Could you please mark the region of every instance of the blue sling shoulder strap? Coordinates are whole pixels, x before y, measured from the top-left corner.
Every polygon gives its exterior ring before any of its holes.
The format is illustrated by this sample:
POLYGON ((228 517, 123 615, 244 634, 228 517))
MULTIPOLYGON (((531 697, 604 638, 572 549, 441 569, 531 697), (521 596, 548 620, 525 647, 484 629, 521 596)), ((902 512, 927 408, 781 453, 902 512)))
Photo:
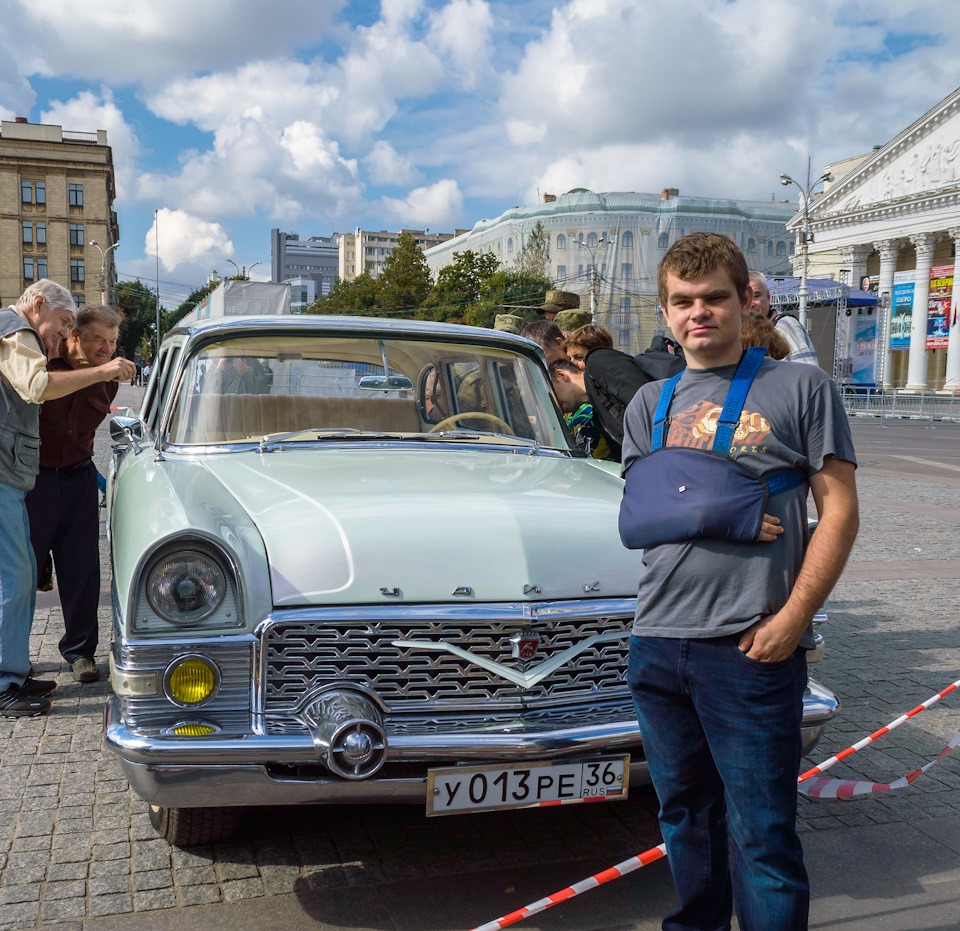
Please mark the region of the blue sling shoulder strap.
MULTIPOLYGON (((749 347, 741 359, 727 394, 718 422, 717 428, 711 449, 728 455, 748 392, 761 366, 766 353, 765 347, 749 347)), ((663 448, 669 427, 669 410, 676 388, 683 372, 664 382, 655 412, 650 452, 663 448)), ((763 480, 772 495, 800 486, 806 477, 804 469, 790 469, 771 474, 763 480)))

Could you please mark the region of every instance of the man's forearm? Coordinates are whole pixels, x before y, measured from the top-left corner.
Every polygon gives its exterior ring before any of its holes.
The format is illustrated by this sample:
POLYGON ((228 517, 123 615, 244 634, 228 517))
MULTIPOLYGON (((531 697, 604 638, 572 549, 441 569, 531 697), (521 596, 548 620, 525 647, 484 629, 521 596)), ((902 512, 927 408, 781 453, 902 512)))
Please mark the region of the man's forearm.
POLYGON ((90 385, 104 381, 104 372, 98 367, 90 367, 68 371, 47 372, 48 378, 47 385, 40 397, 41 402, 64 397, 90 385))

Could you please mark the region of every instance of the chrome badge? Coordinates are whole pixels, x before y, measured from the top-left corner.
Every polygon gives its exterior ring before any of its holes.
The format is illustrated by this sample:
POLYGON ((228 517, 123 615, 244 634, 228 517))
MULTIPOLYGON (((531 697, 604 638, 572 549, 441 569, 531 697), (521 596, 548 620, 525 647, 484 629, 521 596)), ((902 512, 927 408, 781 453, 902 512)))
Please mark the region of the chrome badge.
POLYGON ((541 639, 540 635, 533 628, 525 627, 509 639, 511 646, 511 658, 522 660, 523 665, 533 660, 536 656, 541 639))

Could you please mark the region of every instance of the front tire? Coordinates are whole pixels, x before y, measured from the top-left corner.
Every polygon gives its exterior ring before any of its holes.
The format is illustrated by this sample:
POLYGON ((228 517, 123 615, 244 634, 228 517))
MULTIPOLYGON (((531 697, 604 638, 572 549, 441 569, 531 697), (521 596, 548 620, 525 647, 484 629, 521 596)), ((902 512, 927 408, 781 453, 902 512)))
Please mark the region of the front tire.
POLYGON ((166 808, 150 805, 149 810, 150 821, 157 833, 171 845, 178 847, 216 843, 230 838, 236 831, 240 818, 240 808, 166 808))

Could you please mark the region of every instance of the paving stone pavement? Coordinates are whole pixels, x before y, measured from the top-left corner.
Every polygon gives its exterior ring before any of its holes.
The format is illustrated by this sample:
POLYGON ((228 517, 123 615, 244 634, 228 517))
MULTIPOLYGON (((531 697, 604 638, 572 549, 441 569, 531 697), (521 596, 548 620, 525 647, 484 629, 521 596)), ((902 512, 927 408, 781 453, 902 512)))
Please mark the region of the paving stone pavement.
MULTIPOLYGON (((72 929, 97 918, 295 893, 340 892, 387 881, 449 877, 453 888, 458 876, 531 864, 559 864, 593 857, 611 865, 658 843, 655 796, 646 788, 624 803, 426 820, 417 806, 249 810, 241 841, 183 850, 172 849, 153 834, 145 804, 132 795, 113 756, 102 747, 101 727, 108 682, 77 684, 56 650, 63 617, 54 594, 39 597, 30 650, 40 676, 59 679, 50 715, 17 721, 0 718, 0 929, 64 926, 72 929)), ((863 505, 860 537, 847 572, 829 602, 828 657, 813 674, 839 695, 844 707, 815 754, 814 763, 858 740, 959 678, 960 650, 955 619, 960 593, 956 499, 960 470, 910 480, 890 473, 887 459, 880 468, 865 464, 858 476, 863 505), (937 564, 937 580, 912 578, 927 563, 937 564), (878 566, 869 579, 857 575, 878 566)), ((800 827, 805 833, 846 826, 894 824, 960 814, 960 750, 905 791, 844 802, 800 799, 800 827)), ((890 781, 936 756, 960 725, 960 697, 954 695, 831 771, 838 777, 890 781)), ((101 647, 96 658, 105 671, 110 629, 108 562, 105 557, 100 615, 101 647)), ((131 403, 132 391, 123 387, 117 403, 131 403)), ((109 445, 98 440, 98 460, 103 463, 109 445)))

